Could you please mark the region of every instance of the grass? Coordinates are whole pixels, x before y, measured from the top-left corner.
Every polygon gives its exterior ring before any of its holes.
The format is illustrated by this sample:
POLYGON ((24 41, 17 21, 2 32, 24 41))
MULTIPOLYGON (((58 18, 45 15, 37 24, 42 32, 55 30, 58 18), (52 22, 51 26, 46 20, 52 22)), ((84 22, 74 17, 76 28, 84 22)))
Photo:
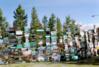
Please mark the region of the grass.
POLYGON ((61 63, 57 63, 43 62, 38 62, 34 63, 27 63, 15 64, 1 65, 0 66, 1 67, 99 67, 98 65, 93 65, 89 64, 91 65, 87 64, 71 64, 61 63))

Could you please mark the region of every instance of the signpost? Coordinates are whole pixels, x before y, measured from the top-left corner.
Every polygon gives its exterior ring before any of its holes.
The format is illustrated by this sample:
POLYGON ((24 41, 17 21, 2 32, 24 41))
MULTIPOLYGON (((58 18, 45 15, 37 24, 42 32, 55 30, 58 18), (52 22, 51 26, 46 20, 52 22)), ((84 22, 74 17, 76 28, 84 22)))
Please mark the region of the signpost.
POLYGON ((29 37, 29 33, 25 33, 25 40, 24 47, 26 48, 30 48, 29 37))
POLYGON ((22 43, 21 45, 22 41, 22 37, 23 31, 19 30, 17 30, 16 33, 16 37, 18 41, 18 43, 16 47, 16 48, 20 49, 18 48, 22 48, 22 43))
POLYGON ((40 45, 38 46, 43 45, 43 35, 41 35, 45 32, 44 31, 43 29, 38 29, 37 32, 38 38, 39 36, 38 41, 38 45, 40 45))
POLYGON ((57 45, 57 38, 56 31, 51 31, 51 43, 52 47, 53 45, 57 45))

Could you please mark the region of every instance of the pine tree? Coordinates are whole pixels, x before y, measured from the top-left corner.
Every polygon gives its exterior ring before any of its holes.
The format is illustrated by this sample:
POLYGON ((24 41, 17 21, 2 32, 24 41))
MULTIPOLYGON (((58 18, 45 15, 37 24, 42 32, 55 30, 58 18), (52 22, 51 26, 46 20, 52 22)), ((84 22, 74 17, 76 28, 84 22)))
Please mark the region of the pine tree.
POLYGON ((79 35, 80 29, 79 31, 79 26, 75 24, 75 20, 71 19, 70 16, 67 16, 66 19, 66 21, 64 25, 64 32, 71 32, 71 36, 74 37, 75 35, 79 35))
POLYGON ((47 21, 48 21, 46 16, 44 16, 42 20, 43 26, 44 26, 44 30, 46 30, 47 26, 47 21))
POLYGON ((63 29, 64 31, 63 30, 64 33, 70 30, 70 26, 69 26, 71 21, 70 16, 67 16, 66 19, 66 21, 65 21, 63 29))
POLYGON ((47 23, 48 21, 46 16, 44 16, 42 20, 44 31, 43 37, 44 47, 46 44, 46 38, 45 35, 46 37, 46 33, 47 23))
POLYGON ((31 28, 30 31, 31 33, 35 33, 36 34, 37 33, 36 30, 42 27, 41 23, 40 23, 38 18, 36 9, 34 7, 32 10, 32 15, 31 13, 32 19, 30 27, 31 28))
POLYGON ((54 31, 55 29, 55 21, 56 23, 55 15, 53 13, 49 19, 48 26, 50 30, 50 31, 54 31))
POLYGON ((57 38, 58 36, 57 40, 59 40, 57 41, 58 43, 60 38, 62 35, 62 26, 61 22, 59 18, 58 17, 56 21, 57 23, 57 38))
POLYGON ((23 9, 21 5, 17 6, 19 7, 14 11, 14 20, 15 18, 13 25, 15 28, 16 29, 18 29, 24 31, 25 27, 27 24, 27 15, 25 14, 25 10, 23 9))
POLYGON ((7 33, 8 23, 5 18, 4 16, 3 18, 3 14, 1 8, 0 10, 0 34, 2 37, 3 38, 7 36, 7 33))
POLYGON ((21 5, 17 6, 19 7, 14 11, 14 16, 13 16, 15 20, 14 21, 13 25, 15 30, 19 30, 23 31, 22 38, 21 44, 22 42, 22 45, 25 41, 24 36, 25 29, 25 26, 27 26, 27 15, 25 14, 25 10, 23 9, 21 5))
MULTIPOLYGON (((37 44, 39 42, 39 36, 37 32, 38 29, 42 29, 42 24, 40 22, 38 18, 37 12, 35 8, 32 9, 31 17, 32 17, 32 20, 31 20, 31 25, 30 25, 30 37, 32 37, 33 36, 34 38, 33 38, 37 44)), ((38 47, 38 45, 35 46, 38 47)), ((32 40, 30 40, 31 42, 32 40)), ((32 39, 32 38, 31 38, 32 39)))

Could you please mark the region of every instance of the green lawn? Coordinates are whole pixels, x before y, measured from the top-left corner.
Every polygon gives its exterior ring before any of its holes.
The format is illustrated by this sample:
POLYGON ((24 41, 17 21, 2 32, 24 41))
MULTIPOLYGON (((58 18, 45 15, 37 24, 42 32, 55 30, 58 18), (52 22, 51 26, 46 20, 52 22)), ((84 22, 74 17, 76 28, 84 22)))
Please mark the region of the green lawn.
POLYGON ((28 63, 16 64, 12 64, 4 65, 0 65, 0 67, 99 67, 99 65, 93 65, 85 64, 79 65, 75 64, 71 64, 59 63, 47 63, 40 62, 36 63, 28 63))

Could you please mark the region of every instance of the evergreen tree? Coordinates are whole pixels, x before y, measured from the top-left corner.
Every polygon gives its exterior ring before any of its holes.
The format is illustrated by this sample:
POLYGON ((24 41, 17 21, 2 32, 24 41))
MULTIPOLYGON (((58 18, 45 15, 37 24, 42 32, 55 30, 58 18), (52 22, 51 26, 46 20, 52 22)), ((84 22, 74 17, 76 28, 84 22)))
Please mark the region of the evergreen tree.
MULTIPOLYGON (((38 18, 37 12, 35 8, 32 9, 32 13, 31 13, 32 20, 31 20, 31 25, 30 25, 30 38, 32 35, 34 38, 33 38, 37 44, 38 44, 39 41, 39 36, 37 32, 38 29, 42 29, 42 24, 40 22, 38 18)), ((38 45, 35 46, 38 47, 38 45)), ((31 39, 30 41, 32 41, 31 39)), ((32 39, 32 38, 31 38, 32 39)))
POLYGON ((66 20, 64 24, 63 30, 65 30, 62 32, 66 33, 64 32, 70 31, 70 24, 71 20, 69 15, 68 17, 67 15, 66 20))
POLYGON ((20 4, 18 7, 14 12, 14 20, 15 18, 13 25, 15 28, 16 29, 18 29, 24 31, 25 27, 27 24, 27 14, 26 16, 25 11, 21 6, 20 4))
POLYGON ((53 13, 49 19, 48 26, 50 30, 50 31, 54 31, 55 29, 55 21, 56 23, 55 15, 53 13))
POLYGON ((3 14, 1 8, 0 10, 0 34, 2 37, 3 38, 7 36, 7 33, 8 23, 5 18, 4 16, 3 18, 3 14))
POLYGON ((76 28, 77 28, 75 24, 75 20, 71 20, 70 28, 72 37, 74 37, 74 35, 75 35, 77 31, 76 28))
POLYGON ((32 15, 31 13, 32 19, 30 27, 31 28, 30 31, 31 33, 35 33, 36 34, 37 33, 36 30, 42 27, 41 23, 39 23, 39 18, 38 20, 37 12, 35 8, 32 9, 32 15))
POLYGON ((15 30, 19 30, 23 31, 22 38, 21 44, 22 42, 22 45, 25 41, 24 36, 25 29, 25 26, 27 26, 27 15, 25 14, 25 10, 23 9, 21 5, 17 6, 19 7, 14 11, 14 16, 13 16, 15 20, 14 21, 13 25, 15 30))
POLYGON ((75 33, 77 35, 79 35, 80 29, 79 31, 79 26, 75 24, 75 20, 71 19, 70 16, 67 16, 66 19, 66 21, 64 25, 64 32, 69 32, 67 31, 71 32, 71 36, 74 37, 75 33))
POLYGON ((80 35, 80 30, 79 25, 77 25, 75 24, 75 20, 71 20, 72 23, 70 25, 71 29, 70 27, 72 36, 73 37, 76 35, 80 35))
POLYGON ((47 21, 48 21, 46 16, 44 16, 42 20, 44 28, 45 31, 47 27, 47 21))
POLYGON ((57 38, 58 36, 57 40, 59 40, 57 41, 58 43, 60 38, 62 35, 62 26, 61 22, 59 18, 58 17, 56 21, 57 23, 57 38))
POLYGON ((44 16, 42 20, 44 31, 43 37, 44 47, 46 43, 46 38, 45 35, 46 37, 46 33, 47 23, 48 21, 46 16, 44 16))

